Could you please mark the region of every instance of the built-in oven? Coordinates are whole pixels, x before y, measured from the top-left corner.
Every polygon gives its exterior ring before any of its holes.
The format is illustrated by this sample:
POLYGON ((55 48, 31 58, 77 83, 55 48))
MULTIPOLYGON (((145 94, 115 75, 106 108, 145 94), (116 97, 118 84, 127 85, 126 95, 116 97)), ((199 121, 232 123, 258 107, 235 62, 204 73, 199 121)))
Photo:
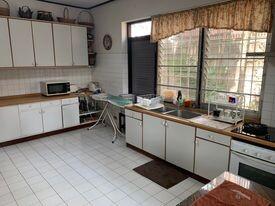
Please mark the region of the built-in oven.
POLYGON ((46 96, 51 96, 60 95, 69 94, 70 92, 70 82, 66 81, 45 81, 40 83, 41 93, 46 96))
POLYGON ((253 181, 270 188, 275 190, 275 151, 264 148, 239 141, 233 140, 231 146, 230 172, 235 174, 246 178, 253 181))

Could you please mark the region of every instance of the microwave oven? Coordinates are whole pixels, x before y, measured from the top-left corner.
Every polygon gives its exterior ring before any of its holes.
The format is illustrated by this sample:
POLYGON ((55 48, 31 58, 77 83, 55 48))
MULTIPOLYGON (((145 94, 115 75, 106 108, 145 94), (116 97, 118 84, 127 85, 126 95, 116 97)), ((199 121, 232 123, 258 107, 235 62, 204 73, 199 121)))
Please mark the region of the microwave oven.
POLYGON ((52 96, 68 94, 70 93, 70 82, 66 81, 43 81, 45 82, 40 82, 41 93, 46 96, 52 96))

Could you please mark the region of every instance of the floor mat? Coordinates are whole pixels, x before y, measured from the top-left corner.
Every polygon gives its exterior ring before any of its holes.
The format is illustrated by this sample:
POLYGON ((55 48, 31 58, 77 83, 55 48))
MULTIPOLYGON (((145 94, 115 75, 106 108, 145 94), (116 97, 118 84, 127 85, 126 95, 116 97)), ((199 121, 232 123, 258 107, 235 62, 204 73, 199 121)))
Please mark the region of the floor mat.
POLYGON ((150 162, 149 162, 134 169, 134 171, 158 184, 163 187, 167 189, 171 188, 172 187, 182 181, 188 178, 189 176, 185 174, 178 169, 171 165, 163 161, 159 160, 154 160, 150 162))

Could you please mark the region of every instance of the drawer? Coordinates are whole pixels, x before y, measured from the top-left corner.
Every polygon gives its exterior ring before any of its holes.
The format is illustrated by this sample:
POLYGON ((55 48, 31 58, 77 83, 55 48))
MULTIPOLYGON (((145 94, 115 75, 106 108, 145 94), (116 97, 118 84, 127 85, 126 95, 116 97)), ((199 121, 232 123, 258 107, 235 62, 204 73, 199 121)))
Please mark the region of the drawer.
POLYGON ((25 111, 36 109, 40 109, 41 107, 40 101, 39 103, 24 104, 19 105, 19 110, 20 112, 25 111))
POLYGON ((126 109, 125 111, 125 115, 129 117, 136 118, 134 119, 142 120, 142 113, 137 112, 130 110, 126 109))
POLYGON ((198 127, 196 136, 201 138, 204 139, 221 144, 228 146, 230 146, 231 137, 227 136, 217 133, 201 129, 199 129, 198 127))
POLYGON ((78 97, 76 97, 74 98, 62 99, 62 105, 66 105, 71 104, 79 103, 78 97))
POLYGON ((61 104, 61 100, 54 100, 56 101, 51 101, 41 102, 41 106, 42 108, 54 106, 60 106, 61 104))

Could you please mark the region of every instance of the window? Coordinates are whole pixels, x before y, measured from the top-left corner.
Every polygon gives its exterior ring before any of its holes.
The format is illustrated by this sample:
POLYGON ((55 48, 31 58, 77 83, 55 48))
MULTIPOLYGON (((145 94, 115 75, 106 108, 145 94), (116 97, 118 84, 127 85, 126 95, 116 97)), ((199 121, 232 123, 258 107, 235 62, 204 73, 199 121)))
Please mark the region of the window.
POLYGON ((259 111, 260 95, 261 91, 263 74, 264 58, 259 56, 255 57, 247 57, 247 53, 266 52, 266 47, 267 33, 261 33, 244 31, 220 30, 208 29, 205 33, 205 47, 204 64, 203 87, 202 98, 203 102, 207 102, 210 92, 215 91, 236 94, 241 94, 245 95, 245 108, 250 110, 259 111))
POLYGON ((134 23, 130 23, 129 33, 129 37, 135 38, 133 37, 149 36, 151 33, 151 21, 149 20, 150 21, 145 21, 134 23))
POLYGON ((184 98, 195 100, 201 99, 201 103, 207 103, 211 92, 214 91, 235 94, 240 94, 245 95, 245 108, 249 110, 259 111, 260 100, 260 96, 262 85, 264 66, 264 57, 252 54, 266 51, 267 37, 267 33, 262 33, 242 31, 207 29, 196 29, 189 31, 170 37, 159 42, 158 53, 158 93, 162 94, 167 90, 172 90, 176 91, 181 90, 184 98), (202 46, 203 48, 203 55, 199 56, 202 46), (204 38, 200 39, 200 34, 204 34, 204 38), (201 66, 198 62, 202 62, 201 66), (201 84, 196 83, 201 82, 201 84))
POLYGON ((185 32, 171 37, 163 40, 159 42, 158 51, 158 81, 157 86, 158 90, 161 95, 167 90, 172 90, 176 94, 179 89, 185 98, 196 99, 197 81, 198 62, 199 42, 199 37, 200 33, 198 28, 196 30, 185 32))

